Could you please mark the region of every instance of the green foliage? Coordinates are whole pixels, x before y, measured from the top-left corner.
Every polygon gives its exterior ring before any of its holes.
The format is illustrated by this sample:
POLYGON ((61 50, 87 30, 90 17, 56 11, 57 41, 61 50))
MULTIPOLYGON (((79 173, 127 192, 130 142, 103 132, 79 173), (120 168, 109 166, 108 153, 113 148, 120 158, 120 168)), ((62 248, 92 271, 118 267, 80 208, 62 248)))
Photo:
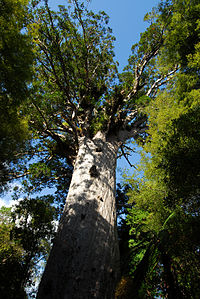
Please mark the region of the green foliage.
POLYGON ((121 273, 124 277, 125 276, 129 273, 129 265, 130 261, 129 254, 129 231, 130 227, 127 225, 126 221, 126 217, 128 213, 128 208, 129 210, 130 206, 128 203, 129 198, 128 197, 126 193, 129 187, 128 185, 127 185, 123 187, 119 184, 117 184, 116 197, 117 218, 118 230, 119 247, 120 253, 121 273))
POLYGON ((165 43, 163 59, 167 58, 172 61, 173 60, 185 67, 188 63, 187 56, 193 54, 195 50, 195 48, 199 41, 199 14, 200 6, 198 0, 186 1, 181 1, 174 0, 170 1, 167 1, 160 4, 160 9, 163 13, 161 17, 169 23, 165 43))
POLYGON ((33 58, 30 43, 30 39, 25 31, 25 26, 27 22, 27 7, 28 1, 22 0, 1 0, 0 3, 0 66, 0 120, 1 124, 0 135, 0 171, 1 175, 0 184, 0 189, 8 178, 8 166, 11 161, 17 160, 16 156, 24 145, 23 144, 24 139, 26 139, 28 134, 26 117, 21 115, 20 107, 19 106, 26 100, 28 93, 27 83, 29 83, 31 79, 31 67, 33 58))
MULTIPOLYGON (((52 186, 57 186, 60 190, 58 198, 63 191, 64 198, 68 189, 72 169, 78 150, 78 141, 80 136, 87 136, 91 138, 100 130, 108 137, 113 134, 117 136, 120 130, 127 130, 127 137, 134 131, 134 137, 144 139, 147 122, 146 114, 150 112, 144 108, 153 103, 156 93, 163 84, 168 85, 168 75, 178 63, 185 64, 178 58, 170 60, 171 54, 166 48, 170 48, 168 35, 173 31, 171 25, 176 17, 176 3, 172 4, 167 1, 166 5, 160 6, 156 9, 146 18, 151 24, 141 36, 140 42, 132 47, 132 55, 129 59, 129 63, 124 72, 119 76, 114 58, 113 47, 114 38, 108 25, 109 17, 103 12, 96 14, 90 11, 80 1, 74 1, 68 7, 60 6, 57 12, 51 11, 46 1, 44 7, 33 6, 27 29, 32 39, 32 44, 34 55, 34 77, 32 83, 31 95, 26 103, 22 108, 22 114, 27 115, 29 132, 31 132, 32 142, 23 158, 29 161, 29 170, 26 163, 21 163, 14 172, 18 171, 18 175, 27 174, 26 183, 26 191, 34 190, 39 192, 45 185, 52 186), (34 159, 39 156, 40 160, 35 163, 34 159), (61 173, 65 168, 64 180, 61 173), (135 134, 135 125, 139 134, 135 134), (161 58, 166 56, 166 62, 161 58)), ((191 20, 190 28, 195 26, 195 31, 198 36, 198 27, 196 23, 198 17, 191 6, 184 14, 191 20)), ((174 28, 174 36, 179 36, 179 29, 174 28)), ((193 32, 188 29, 187 34, 192 36, 193 32)), ((195 55, 194 51, 186 54, 195 55)), ((192 73, 191 80, 196 80, 192 73)), ((198 44, 198 37, 195 43, 198 44)))
MULTIPOLYGON (((135 298, 145 298, 159 296, 173 298, 197 298, 200 292, 199 285, 199 275, 200 271, 199 258, 199 250, 200 242, 197 230, 199 226, 199 213, 200 209, 199 202, 200 151, 199 120, 199 71, 197 67, 199 54, 198 40, 183 40, 190 44, 183 50, 175 48, 175 56, 179 52, 178 60, 182 67, 177 75, 175 80, 150 103, 145 109, 149 115, 149 136, 145 145, 142 162, 140 166, 141 175, 137 178, 133 177, 128 183, 133 185, 129 193, 130 199, 134 205, 128 216, 128 223, 131 227, 130 247, 132 254, 132 261, 133 279, 131 285, 133 290, 139 285, 139 289, 135 294, 135 298)), ((169 33, 170 43, 176 42, 180 46, 179 40, 192 25, 197 34, 197 22, 191 19, 191 15, 196 15, 196 11, 200 8, 198 3, 194 1, 195 6, 187 6, 181 1, 175 1, 174 6, 180 8, 172 18, 172 25, 180 18, 180 14, 185 17, 184 22, 188 22, 185 26, 182 35, 178 33, 181 28, 176 27, 169 33)))
MULTIPOLYGON (((58 126, 62 126, 64 132, 68 132, 67 127, 70 128, 72 120, 69 122, 72 116, 74 107, 78 104, 77 111, 77 117, 86 113, 88 109, 91 110, 90 120, 96 121, 92 111, 99 108, 102 104, 102 97, 107 91, 115 74, 115 65, 113 61, 113 43, 114 39, 108 26, 108 16, 103 12, 96 14, 88 10, 81 4, 76 3, 75 7, 70 7, 59 6, 59 10, 57 13, 50 10, 47 6, 34 12, 34 19, 29 28, 34 40, 35 48, 35 53, 37 61, 35 66, 36 78, 33 84, 35 90, 34 99, 34 104, 40 107, 42 113, 47 119, 49 129, 57 128, 58 126), (52 116, 51 121, 48 116, 50 113, 52 116)), ((34 115, 34 125, 40 130, 45 130, 42 126, 43 120, 36 110, 34 115)), ((63 138, 67 138, 67 134, 63 134, 63 138)), ((80 128, 75 125, 74 130, 80 128)))
POLYGON ((21 263, 21 259, 22 261, 24 252, 22 246, 20 246, 19 242, 10 238, 10 233, 14 226, 12 219, 11 212, 11 208, 2 207, 0 211, 0 270, 1 288, 0 286, 1 293, 4 298, 26 298, 26 294, 22 285, 23 277, 23 271, 21 263))
POLYGON ((51 205, 53 198, 46 196, 29 200, 25 199, 19 202, 14 209, 2 207, 0 211, 0 258, 1 280, 1 295, 5 298, 27 298, 25 290, 25 287, 31 290, 34 279, 38 276, 38 269, 40 260, 46 261, 49 253, 52 238, 54 237, 55 227, 54 221, 57 219, 58 211, 53 207, 51 205))
POLYGON ((1 101, 3 101, 4 109, 9 105, 16 106, 20 100, 24 100, 27 94, 27 89, 26 82, 31 79, 30 67, 32 62, 30 42, 29 37, 21 31, 25 28, 25 24, 27 19, 27 7, 28 1, 24 0, 11 1, 9 0, 1 0, 0 5, 1 8, 0 13, 0 53, 1 57, 0 66, 0 91, 1 101))

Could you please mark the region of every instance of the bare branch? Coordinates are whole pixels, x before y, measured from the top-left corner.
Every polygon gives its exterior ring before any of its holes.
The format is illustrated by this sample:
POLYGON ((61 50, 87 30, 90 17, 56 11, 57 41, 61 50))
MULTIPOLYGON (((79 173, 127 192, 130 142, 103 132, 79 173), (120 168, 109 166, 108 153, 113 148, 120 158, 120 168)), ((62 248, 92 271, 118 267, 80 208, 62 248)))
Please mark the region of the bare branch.
POLYGON ((77 13, 77 17, 80 24, 83 32, 83 36, 86 50, 85 61, 85 67, 87 78, 87 84, 89 84, 89 69, 88 64, 89 66, 88 59, 88 46, 86 32, 84 24, 82 17, 81 10, 80 8, 77 0, 73 0, 74 4, 76 8, 77 13))
POLYGON ((128 150, 132 152, 136 152, 135 151, 134 149, 130 147, 125 144, 124 143, 123 148, 126 148, 124 149, 128 150))
POLYGON ((68 123, 72 130, 73 131, 76 145, 78 145, 78 138, 77 127, 75 123, 70 119, 69 118, 68 116, 61 112, 61 115, 66 122, 68 123))
POLYGON ((178 65, 176 65, 175 68, 166 75, 164 77, 164 75, 157 79, 152 85, 149 89, 146 94, 147 96, 151 96, 150 95, 152 92, 153 91, 159 87, 165 84, 172 79, 173 76, 178 69, 178 65))
MULTIPOLYGON (((50 128, 47 120, 44 115, 40 109, 37 105, 37 104, 33 102, 33 104, 41 116, 43 118, 46 129, 45 127, 44 132, 45 133, 57 142, 63 142, 62 139, 63 135, 56 133, 54 129, 53 131, 52 128, 50 128)), ((74 124, 72 123, 70 119, 65 116, 67 115, 63 115, 64 120, 65 119, 72 129, 73 130, 75 139, 76 145, 78 145, 78 138, 76 128, 74 124)))
POLYGON ((138 110, 136 109, 134 110, 132 110, 127 116, 124 121, 123 127, 126 127, 129 123, 131 121, 135 118, 138 113, 138 110))
POLYGON ((141 134, 146 132, 148 128, 148 127, 145 123, 147 118, 145 115, 144 117, 135 122, 131 125, 129 129, 123 129, 118 132, 119 143, 120 142, 124 143, 127 140, 131 138, 137 139, 140 135, 141 134))
POLYGON ((140 64, 138 65, 137 66, 135 70, 135 81, 133 89, 133 95, 134 93, 135 95, 139 88, 139 83, 144 70, 147 64, 151 59, 157 55, 160 47, 156 48, 151 51, 151 52, 144 55, 142 59, 140 64))
POLYGON ((48 123, 44 115, 38 106, 35 102, 32 102, 32 103, 35 107, 36 109, 39 113, 43 119, 45 124, 46 128, 48 128, 48 123))
POLYGON ((129 157, 128 159, 129 154, 125 152, 123 146, 120 147, 120 148, 122 152, 123 155, 130 166, 130 167, 134 167, 136 170, 136 167, 130 162, 129 157))
POLYGON ((28 171, 25 172, 20 174, 18 173, 9 173, 8 175, 8 179, 5 179, 5 182, 7 182, 17 179, 19 179, 26 176, 30 174, 30 172, 28 171))
POLYGON ((135 95, 141 88, 140 84, 139 84, 144 70, 149 61, 158 54, 160 48, 162 44, 162 42, 160 42, 157 47, 154 48, 151 52, 144 54, 144 55, 140 63, 136 66, 135 71, 135 80, 133 88, 128 95, 124 101, 127 102, 129 101, 131 97, 135 95))

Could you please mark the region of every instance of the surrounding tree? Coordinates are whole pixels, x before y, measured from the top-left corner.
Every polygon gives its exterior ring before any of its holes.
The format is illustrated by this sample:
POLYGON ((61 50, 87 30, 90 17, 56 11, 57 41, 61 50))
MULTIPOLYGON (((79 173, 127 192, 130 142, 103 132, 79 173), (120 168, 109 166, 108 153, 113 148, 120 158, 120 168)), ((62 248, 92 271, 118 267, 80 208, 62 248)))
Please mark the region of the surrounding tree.
POLYGON ((23 286, 21 283, 22 279, 21 278, 22 273, 21 268, 21 261, 23 258, 23 250, 21 246, 15 241, 10 239, 10 231, 12 230, 14 223, 13 225, 11 214, 11 209, 7 209, 3 207, 0 211, 0 256, 1 284, 0 289, 1 293, 4 298, 26 298, 26 294, 23 286), (16 290, 18 291, 16 296, 16 290))
POLYGON ((0 211, 0 258, 1 280, 1 284, 0 288, 2 297, 10 299, 27 298, 25 288, 32 297, 33 298, 34 294, 33 283, 38 275, 39 265, 38 266, 39 261, 45 261, 49 253, 51 241, 54 236, 56 226, 54 222, 57 218, 58 211, 49 204, 53 199, 46 196, 42 198, 30 199, 22 200, 12 208, 8 208, 2 207, 0 211))
MULTIPOLYGON (((200 258, 199 254, 200 242, 198 231, 199 224, 199 182, 198 178, 199 174, 199 138, 196 125, 199 121, 199 113, 192 108, 172 121, 171 125, 162 127, 154 121, 152 127, 158 131, 151 135, 151 144, 147 144, 146 148, 153 156, 145 161, 142 167, 145 175, 141 178, 132 180, 132 189, 129 193, 133 206, 128 217, 128 223, 131 228, 130 233, 131 234, 130 245, 132 260, 130 267, 133 279, 130 283, 130 289, 136 298, 144 298, 150 296, 158 296, 170 298, 195 298, 199 296, 200 290, 199 288, 200 258), (160 138, 153 139, 157 136, 160 135, 160 138), (191 167, 187 167, 188 161, 191 167)), ((160 106, 158 114, 165 112, 166 116, 166 101, 160 106)))
POLYGON ((8 166, 11 161, 13 162, 19 158, 20 150, 23 145, 23 141, 28 133, 25 115, 20 116, 20 104, 26 100, 27 96, 27 83, 30 82, 31 77, 32 53, 30 39, 26 33, 25 28, 27 21, 27 0, 1 0, 0 3, 0 82, 0 120, 1 124, 0 133, 0 190, 1 192, 6 183, 12 176, 9 172, 8 166))
MULTIPOLYGON (((132 259, 131 265, 132 277, 124 283, 127 288, 125 292, 128 296, 131 291, 133 298, 152 298, 157 297, 166 298, 198 298, 200 293, 199 283, 200 279, 200 258, 199 254, 200 242, 198 231, 200 218, 199 189, 200 162, 199 157, 200 153, 199 118, 200 114, 199 105, 200 87, 199 68, 199 41, 193 39, 188 46, 188 50, 186 57, 180 55, 183 68, 179 72, 171 85, 159 94, 153 102, 146 108, 149 116, 149 136, 144 147, 146 154, 140 167, 143 174, 139 177, 133 177, 128 183, 133 185, 129 193, 133 206, 128 217, 128 222, 131 227, 130 232, 131 236, 130 245, 132 259), (192 49, 192 53, 188 52, 192 49)), ((191 11, 185 6, 184 19, 181 23, 184 28, 190 28, 190 19, 193 24, 192 15, 200 9, 199 3, 191 7, 191 11)), ((186 47, 180 51, 185 55, 186 47)), ((197 28, 199 28, 199 20, 196 20, 197 28)), ((180 16, 178 11, 177 21, 180 16)))

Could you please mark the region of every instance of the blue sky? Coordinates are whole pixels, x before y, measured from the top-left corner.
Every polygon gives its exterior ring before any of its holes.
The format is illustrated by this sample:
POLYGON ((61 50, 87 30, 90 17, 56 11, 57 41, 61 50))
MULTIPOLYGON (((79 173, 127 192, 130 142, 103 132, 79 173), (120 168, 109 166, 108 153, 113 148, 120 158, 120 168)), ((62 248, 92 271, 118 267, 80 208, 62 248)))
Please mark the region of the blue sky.
POLYGON ((120 64, 120 67, 123 68, 127 64, 127 60, 131 52, 131 46, 139 40, 140 33, 144 31, 147 23, 143 21, 144 16, 147 12, 151 11, 152 7, 156 6, 160 2, 157 0, 110 0, 91 0, 91 8, 95 10, 104 10, 110 17, 110 26, 113 30, 114 35, 116 38, 115 49, 116 57, 120 64))

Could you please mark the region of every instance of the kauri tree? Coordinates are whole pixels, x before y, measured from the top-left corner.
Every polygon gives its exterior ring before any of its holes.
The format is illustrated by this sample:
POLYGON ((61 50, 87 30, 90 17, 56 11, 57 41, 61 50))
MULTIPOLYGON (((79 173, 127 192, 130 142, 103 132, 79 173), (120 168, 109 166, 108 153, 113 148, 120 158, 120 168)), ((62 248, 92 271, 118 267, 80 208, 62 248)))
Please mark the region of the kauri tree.
MULTIPOLYGON (((194 30, 198 16, 192 19, 184 33, 181 37, 179 22, 175 24, 177 9, 184 15, 186 4, 181 1, 172 1, 162 2, 158 9, 146 17, 150 24, 148 28, 141 36, 140 42, 131 49, 133 53, 129 60, 129 64, 124 72, 119 75, 114 61, 113 46, 113 38, 108 24, 108 17, 102 12, 97 15, 89 11, 77 1, 73 1, 73 5, 68 8, 61 7, 57 13, 50 10, 47 3, 35 12, 33 21, 30 27, 34 40, 35 50, 35 76, 33 82, 33 91, 27 111, 30 116, 29 122, 33 135, 43 152, 43 159, 47 164, 52 162, 56 157, 60 157, 66 164, 65 168, 73 169, 73 173, 66 202, 56 238, 38 291, 38 298, 86 298, 90 297, 105 298, 113 298, 115 285, 120 273, 118 241, 116 230, 115 184, 115 173, 117 154, 120 148, 124 153, 124 144, 133 137, 136 141, 144 139, 147 126, 147 115, 143 108, 148 102, 153 100, 160 87, 165 87, 177 70, 182 71, 185 66, 186 55, 194 53, 194 41, 198 42, 198 30, 194 30)), ((187 3, 189 10, 186 15, 190 18, 194 3, 187 3)))
POLYGON ((34 55, 34 72, 30 96, 23 108, 23 113, 27 115, 32 139, 32 149, 24 157, 30 160, 23 170, 23 163, 19 165, 18 175, 23 172, 27 177, 23 184, 29 192, 41 190, 41 186, 56 185, 63 193, 68 193, 58 230, 38 292, 38 298, 113 298, 116 283, 120 276, 120 267, 118 241, 116 225, 115 174, 117 154, 119 150, 126 155, 126 142, 132 139, 142 142, 146 136, 148 117, 145 107, 149 102, 153 102, 160 89, 164 88, 177 72, 185 72, 186 56, 195 52, 195 45, 199 40, 199 28, 197 22, 199 15, 192 7, 198 7, 198 1, 162 1, 160 6, 145 18, 150 24, 138 43, 133 46, 128 65, 122 74, 118 73, 114 57, 112 32, 108 25, 108 16, 103 12, 96 14, 87 10, 83 3, 75 0, 67 9, 61 5, 58 12, 51 11, 46 0, 44 7, 34 8, 28 28, 31 35, 34 55), (184 31, 176 20, 189 19, 184 31), (38 160, 34 161, 35 156, 38 160))

